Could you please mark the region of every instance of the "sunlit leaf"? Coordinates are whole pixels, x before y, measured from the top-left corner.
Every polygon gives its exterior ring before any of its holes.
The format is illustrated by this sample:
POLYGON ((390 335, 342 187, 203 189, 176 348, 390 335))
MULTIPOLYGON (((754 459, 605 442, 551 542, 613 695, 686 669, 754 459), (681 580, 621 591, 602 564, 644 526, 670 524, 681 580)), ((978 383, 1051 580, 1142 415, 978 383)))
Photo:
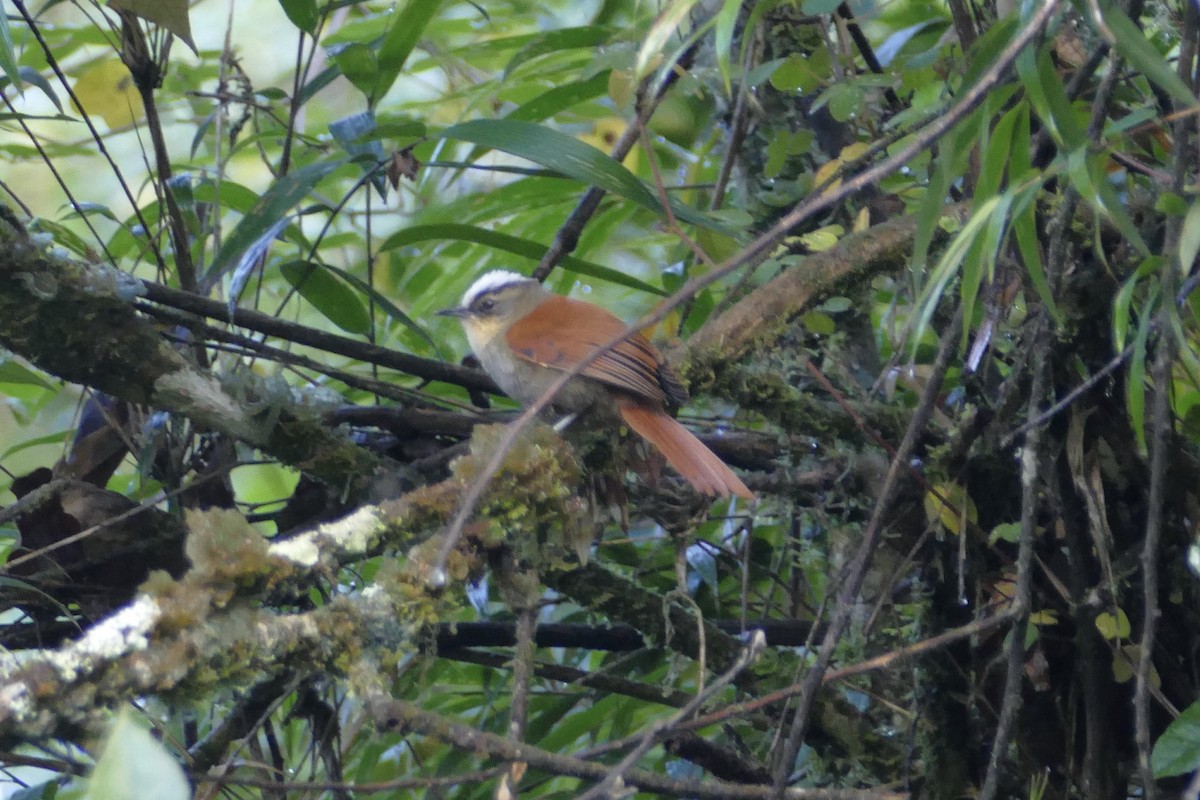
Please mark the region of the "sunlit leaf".
POLYGON ((123 128, 134 124, 144 117, 143 103, 129 70, 119 59, 114 56, 100 59, 82 71, 76 79, 73 86, 74 94, 87 114, 101 117, 110 128, 123 128))
POLYGON ((936 485, 925 494, 924 506, 927 520, 932 523, 937 523, 950 534, 959 535, 963 529, 963 523, 974 524, 978 522, 978 514, 974 502, 961 484, 947 482, 936 485))
POLYGON ((726 95, 732 95, 730 61, 733 35, 740 11, 743 5, 742 0, 723 0, 721 7, 716 14, 713 44, 713 49, 716 54, 718 67, 726 95))
MULTIPOLYGON (((1128 644, 1120 647, 1114 654, 1112 662, 1113 680, 1119 684, 1128 683, 1134 679, 1142 651, 1141 646, 1136 644, 1128 644)), ((1157 689, 1161 686, 1161 678, 1155 666, 1151 663, 1150 667, 1149 682, 1151 686, 1157 689)))
POLYGON ((1095 626, 1100 635, 1107 640, 1122 639, 1128 639, 1131 633, 1132 628, 1128 617, 1123 609, 1117 608, 1115 612, 1103 612, 1097 615, 1094 621, 1095 626))
POLYGON ((643 40, 635 61, 634 78, 639 81, 646 77, 658 64, 668 43, 678 32, 681 25, 687 20, 692 9, 698 0, 670 0, 667 6, 658 16, 643 40))
POLYGON ((0 384, 20 384, 37 386, 48 390, 54 385, 47 381, 40 373, 36 372, 9 358, 0 359, 0 384))

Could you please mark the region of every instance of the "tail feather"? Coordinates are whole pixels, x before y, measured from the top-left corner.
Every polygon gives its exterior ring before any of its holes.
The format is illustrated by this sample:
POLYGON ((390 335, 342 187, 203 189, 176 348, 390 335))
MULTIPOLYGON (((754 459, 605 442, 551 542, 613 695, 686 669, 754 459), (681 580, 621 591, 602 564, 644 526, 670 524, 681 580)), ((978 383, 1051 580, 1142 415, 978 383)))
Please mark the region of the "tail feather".
POLYGON ((699 492, 712 496, 736 495, 746 499, 753 499, 754 495, 726 464, 680 423, 661 409, 630 401, 619 404, 619 412, 630 428, 648 441, 661 452, 669 464, 699 492))

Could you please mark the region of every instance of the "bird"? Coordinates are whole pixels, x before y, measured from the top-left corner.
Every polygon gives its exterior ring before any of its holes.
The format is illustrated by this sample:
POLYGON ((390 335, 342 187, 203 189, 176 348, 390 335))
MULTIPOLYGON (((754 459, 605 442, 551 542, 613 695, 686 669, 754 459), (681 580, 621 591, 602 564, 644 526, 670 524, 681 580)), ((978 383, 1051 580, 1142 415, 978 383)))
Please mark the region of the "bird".
MULTIPOLYGON (((508 270, 493 270, 480 276, 463 295, 459 305, 436 312, 461 321, 469 343, 483 369, 507 395, 525 405, 535 402, 563 374, 627 329, 623 320, 597 305, 554 294, 533 279, 508 270)), ((688 400, 688 394, 660 352, 642 335, 633 333, 594 360, 560 389, 552 402, 558 408, 575 413, 614 408, 626 425, 660 451, 668 463, 702 495, 753 498, 753 494, 732 470, 669 412, 688 400)))

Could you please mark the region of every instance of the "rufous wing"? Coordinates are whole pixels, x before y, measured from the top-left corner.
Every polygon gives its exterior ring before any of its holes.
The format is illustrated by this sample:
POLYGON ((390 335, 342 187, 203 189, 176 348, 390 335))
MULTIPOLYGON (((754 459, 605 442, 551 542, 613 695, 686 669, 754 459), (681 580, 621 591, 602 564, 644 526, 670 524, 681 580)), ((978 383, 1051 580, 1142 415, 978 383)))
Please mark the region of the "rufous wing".
POLYGON ((627 425, 661 452, 669 464, 699 492, 712 496, 724 496, 735 495, 749 500, 755 497, 735 473, 684 426, 660 408, 627 399, 618 403, 618 411, 627 425))
MULTIPOLYGON (((627 325, 616 316, 593 304, 552 295, 526 316, 512 325, 506 335, 507 342, 518 357, 546 367, 567 370, 623 332, 627 325)), ((601 355, 582 371, 583 375, 654 403, 677 405, 686 399, 686 394, 658 351, 645 337, 635 333, 601 355)))

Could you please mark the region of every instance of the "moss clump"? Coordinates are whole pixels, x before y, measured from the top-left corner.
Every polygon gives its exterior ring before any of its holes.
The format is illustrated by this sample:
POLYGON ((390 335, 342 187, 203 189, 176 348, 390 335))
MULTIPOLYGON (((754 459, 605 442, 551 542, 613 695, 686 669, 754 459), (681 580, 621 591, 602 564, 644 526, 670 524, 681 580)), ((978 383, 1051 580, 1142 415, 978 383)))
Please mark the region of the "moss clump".
MULTIPOLYGON (((583 481, 583 470, 571 449, 549 426, 537 425, 522 433, 505 455, 501 468, 491 479, 488 492, 480 506, 478 518, 481 522, 470 531, 485 550, 502 545, 510 550, 518 563, 524 565, 558 566, 575 562, 580 538, 591 534, 587 524, 586 504, 576 496, 583 481)), ((470 455, 457 460, 452 467, 455 476, 466 485, 472 482, 499 446, 506 426, 477 426, 472 438, 470 455)))
POLYGON ((223 509, 211 509, 204 511, 188 511, 187 521, 190 532, 186 545, 186 553, 193 566, 188 583, 204 583, 216 589, 224 589, 231 597, 235 590, 269 585, 279 578, 277 572, 283 563, 269 556, 267 540, 236 511, 223 509))

